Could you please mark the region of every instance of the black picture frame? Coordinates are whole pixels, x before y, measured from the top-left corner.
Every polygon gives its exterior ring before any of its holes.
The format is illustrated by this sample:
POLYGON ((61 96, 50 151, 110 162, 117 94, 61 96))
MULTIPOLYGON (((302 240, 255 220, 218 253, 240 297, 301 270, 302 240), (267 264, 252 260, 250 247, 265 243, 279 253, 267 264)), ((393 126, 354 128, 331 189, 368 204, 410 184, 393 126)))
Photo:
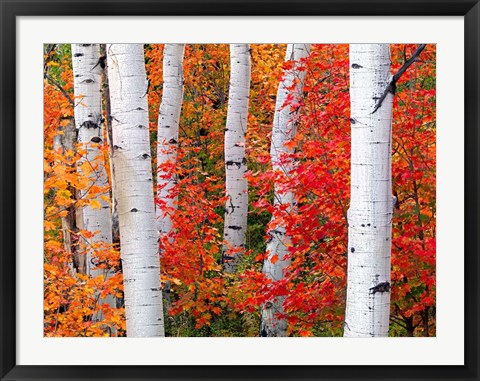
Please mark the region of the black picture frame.
POLYGON ((478 0, 325 0, 155 0, 75 0, 69 1, 47 0, 0 0, 1 22, 1 40, 0 165, 1 199, 0 224, 1 265, 0 302, 0 380, 59 380, 64 379, 91 380, 196 380, 200 379, 223 380, 365 380, 369 379, 408 380, 446 379, 451 380, 479 380, 478 352, 479 336, 478 251, 479 145, 479 105, 480 5, 478 0), (16 366, 16 231, 16 206, 19 201, 16 196, 16 118, 15 114, 16 100, 16 71, 16 16, 37 16, 81 16, 205 15, 217 16, 234 15, 290 15, 303 16, 314 15, 369 16, 405 15, 434 16, 463 16, 465 21, 465 246, 465 366, 49 366, 16 366))

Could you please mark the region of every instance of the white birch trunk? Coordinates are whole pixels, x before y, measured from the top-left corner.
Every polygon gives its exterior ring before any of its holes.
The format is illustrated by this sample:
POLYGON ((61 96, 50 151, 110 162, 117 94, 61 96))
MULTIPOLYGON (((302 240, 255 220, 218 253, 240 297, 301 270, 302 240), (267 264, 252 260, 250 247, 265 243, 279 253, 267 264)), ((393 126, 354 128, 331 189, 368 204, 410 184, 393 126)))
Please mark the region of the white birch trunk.
POLYGON ((160 264, 158 252, 158 232, 156 227, 152 169, 151 162, 148 122, 147 84, 144 60, 143 44, 107 44, 107 57, 108 73, 111 101, 115 178, 117 204, 119 221, 127 329, 127 337, 145 337, 164 336, 164 323, 160 277, 160 264))
POLYGON ((172 196, 171 192, 176 183, 176 177, 169 171, 162 170, 160 167, 164 163, 176 161, 179 130, 179 123, 183 97, 184 82, 183 73, 183 68, 184 44, 165 44, 164 48, 163 63, 163 91, 159 114, 158 125, 158 130, 157 161, 158 165, 157 176, 157 196, 160 202, 165 205, 164 209, 158 206, 156 211, 157 223, 157 227, 161 237, 169 233, 172 228, 171 211, 176 208, 177 198, 172 196))
MULTIPOLYGON (((85 197, 91 185, 108 188, 108 179, 105 168, 105 161, 98 144, 103 141, 104 132, 103 127, 101 85, 101 73, 102 69, 98 63, 100 55, 100 48, 98 44, 72 44, 72 62, 74 78, 74 85, 75 105, 74 111, 75 123, 78 133, 77 141, 86 152, 85 156, 79 161, 80 165, 86 163, 90 171, 89 175, 90 185, 79 193, 80 199, 85 197)), ((102 194, 96 195, 94 199, 100 204, 101 208, 94 208, 88 205, 83 207, 77 215, 77 227, 96 234, 90 239, 86 239, 87 246, 97 243, 112 244, 111 210, 109 201, 104 200, 101 196, 108 195, 108 189, 102 194)), ((85 273, 92 277, 103 276, 105 280, 112 272, 108 269, 97 269, 98 260, 93 249, 88 251, 85 260, 85 273)), ((114 308, 115 304, 114 297, 109 296, 107 298, 100 300, 99 304, 107 303, 114 308)), ((102 315, 94 316, 94 320, 102 320, 102 315)))
POLYGON ((100 51, 104 67, 101 78, 102 84, 103 101, 104 101, 106 117, 105 124, 106 134, 108 149, 108 156, 110 171, 110 180, 111 178, 110 190, 112 210, 111 212, 112 216, 111 220, 112 222, 112 243, 117 246, 119 242, 119 234, 117 204, 115 194, 115 185, 113 181, 114 177, 113 151, 111 118, 110 95, 108 77, 108 69, 106 65, 107 53, 106 48, 106 44, 100 44, 100 51))
POLYGON ((245 146, 247 124, 250 83, 250 50, 248 44, 231 44, 230 49, 230 57, 231 67, 229 95, 225 136, 226 195, 228 198, 225 208, 224 235, 224 244, 222 254, 222 260, 225 266, 225 271, 231 273, 235 272, 240 258, 244 250, 247 222, 248 200, 248 187, 247 180, 244 175, 247 170, 247 164, 245 146))
POLYGON ((344 337, 379 337, 388 336, 390 304, 391 231, 393 210, 391 163, 391 133, 393 94, 389 92, 379 108, 374 112, 376 104, 391 81, 390 66, 390 49, 388 44, 351 44, 350 49, 350 82, 352 143, 351 148, 351 200, 348 215, 348 258, 347 295, 344 330, 344 337))
MULTIPOLYGON (((290 93, 293 93, 293 102, 296 103, 303 95, 303 88, 306 71, 298 71, 294 69, 286 72, 278 88, 273 125, 270 153, 271 157, 272 170, 282 172, 288 177, 293 165, 284 159, 286 155, 293 153, 293 149, 286 147, 285 143, 293 139, 296 132, 295 115, 298 110, 293 110, 289 105, 282 107, 290 93), (288 90, 296 80, 297 84, 293 90, 288 90)), ((290 259, 286 258, 291 238, 287 236, 285 226, 276 222, 272 215, 270 234, 270 239, 267 245, 268 258, 264 262, 263 271, 270 280, 277 281, 284 278, 284 272, 290 263, 290 259), (272 263, 272 257, 279 258, 276 262, 272 263)), ((275 300, 267 303, 262 307, 262 316, 261 335, 268 337, 284 337, 287 333, 287 320, 277 318, 276 314, 284 312, 283 307, 284 297, 279 297, 275 300)), ((281 205, 288 205, 286 213, 290 212, 295 204, 294 194, 290 191, 282 191, 277 183, 275 184, 274 195, 274 203, 277 209, 281 205)), ((285 61, 298 61, 309 56, 310 44, 288 44, 285 61)))

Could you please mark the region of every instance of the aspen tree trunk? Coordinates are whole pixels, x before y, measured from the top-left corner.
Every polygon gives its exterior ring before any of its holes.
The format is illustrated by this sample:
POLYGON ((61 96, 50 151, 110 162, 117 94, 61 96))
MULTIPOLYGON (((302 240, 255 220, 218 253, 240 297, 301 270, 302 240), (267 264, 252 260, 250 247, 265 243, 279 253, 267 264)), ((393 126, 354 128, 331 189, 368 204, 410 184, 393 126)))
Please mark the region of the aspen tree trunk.
MULTIPOLYGON (((278 88, 273 125, 270 151, 272 167, 274 171, 282 172, 289 177, 293 165, 284 159, 286 155, 293 153, 293 149, 286 147, 285 143, 294 138, 296 130, 295 122, 295 113, 299 110, 292 110, 290 106, 282 107, 286 100, 288 95, 292 93, 296 104, 303 95, 303 87, 306 71, 299 71, 294 69, 286 72, 278 88), (295 82, 296 85, 293 90, 289 90, 295 82)), ((280 223, 276 223, 274 215, 272 216, 269 242, 267 244, 268 257, 264 263, 263 271, 270 280, 277 281, 284 278, 284 272, 290 263, 290 259, 286 258, 291 239, 286 235, 286 228, 280 223), (271 261, 274 256, 278 261, 271 261)), ((284 337, 287 333, 287 321, 279 318, 275 315, 284 313, 283 307, 284 297, 279 297, 273 301, 266 303, 262 308, 262 314, 261 335, 268 337, 284 337)), ((283 205, 288 205, 285 213, 291 212, 295 204, 294 194, 290 191, 282 191, 277 183, 274 190, 274 203, 277 208, 283 205)), ((298 61, 309 56, 310 48, 309 44, 288 44, 285 61, 298 61)))
POLYGON ((230 61, 231 65, 230 82, 224 149, 225 155, 226 183, 226 194, 228 198, 225 208, 224 233, 224 244, 222 252, 222 259, 226 272, 231 273, 235 272, 240 258, 244 250, 247 222, 248 200, 248 187, 247 180, 244 175, 247 170, 247 164, 245 147, 247 124, 250 83, 250 49, 248 44, 230 44, 230 61))
POLYGON ((110 103, 110 94, 108 78, 108 69, 106 63, 107 55, 106 44, 100 44, 100 53, 104 68, 101 76, 103 99, 105 106, 106 119, 105 124, 107 142, 109 155, 108 156, 109 160, 111 185, 110 191, 112 204, 112 242, 115 246, 119 244, 119 232, 118 219, 117 204, 115 194, 115 185, 113 181, 114 177, 113 153, 112 132, 111 108, 110 103))
POLYGON ((388 336, 390 305, 391 230, 394 201, 392 194, 391 153, 391 133, 393 94, 389 92, 377 110, 377 102, 391 82, 390 67, 390 49, 388 44, 351 44, 350 49, 350 82, 352 143, 351 148, 351 200, 348 215, 348 256, 347 297, 344 330, 344 337, 375 337, 388 336))
POLYGON ((160 264, 158 250, 158 232, 156 227, 152 169, 151 162, 148 121, 147 83, 144 60, 143 44, 107 44, 107 59, 111 104, 113 140, 113 160, 115 171, 115 183, 119 221, 127 329, 127 337, 143 337, 164 336, 164 324, 162 298, 160 279, 160 264))
MULTIPOLYGON (((75 105, 74 111, 75 123, 78 134, 77 141, 86 152, 80 161, 80 172, 86 171, 90 182, 87 188, 80 192, 80 198, 89 197, 88 192, 92 185, 105 189, 104 194, 97 194, 94 199, 100 207, 93 207, 89 205, 83 206, 77 216, 77 227, 95 234, 92 238, 86 240, 87 247, 101 242, 109 248, 112 243, 111 211, 109 201, 104 200, 101 196, 108 196, 108 179, 105 168, 105 161, 102 153, 99 148, 104 138, 103 123, 101 100, 101 75, 102 69, 98 63, 100 55, 100 48, 98 44, 72 44, 72 62, 74 78, 74 85, 75 105)), ((85 258, 85 273, 92 277, 102 276, 107 279, 111 270, 97 268, 98 260, 94 249, 89 249, 85 258)), ((100 300, 99 304, 108 303, 111 307, 115 306, 114 297, 108 296, 107 298, 100 300)), ((102 315, 98 314, 93 320, 102 320, 102 315)))
POLYGON ((157 161, 159 169, 157 171, 157 183, 158 187, 157 194, 158 199, 164 208, 157 206, 156 216, 157 218, 157 227, 161 237, 168 234, 172 228, 172 223, 170 215, 172 210, 176 208, 177 198, 172 196, 171 192, 176 182, 176 176, 171 174, 171 171, 161 169, 161 165, 170 162, 175 164, 177 156, 177 149, 179 129, 179 122, 182 104, 184 87, 183 68, 184 44, 165 44, 164 48, 163 63, 163 91, 159 114, 158 125, 158 132, 157 161))

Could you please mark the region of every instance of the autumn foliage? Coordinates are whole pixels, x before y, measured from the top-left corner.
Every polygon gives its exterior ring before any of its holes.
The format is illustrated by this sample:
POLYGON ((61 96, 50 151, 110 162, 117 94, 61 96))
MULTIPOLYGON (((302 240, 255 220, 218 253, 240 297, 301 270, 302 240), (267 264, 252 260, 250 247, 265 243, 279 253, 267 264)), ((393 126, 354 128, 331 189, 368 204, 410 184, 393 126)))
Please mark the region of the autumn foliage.
MULTIPOLYGON (((260 306, 278 296, 285 296, 284 308, 290 336, 341 336, 345 303, 347 247, 347 214, 350 194, 350 117, 348 45, 312 45, 311 55, 300 66, 291 61, 284 62, 285 45, 251 45, 252 71, 247 139, 249 206, 245 257, 236 274, 225 274, 221 262, 223 222, 225 200, 225 173, 223 155, 223 140, 227 108, 229 80, 229 45, 186 45, 184 65, 185 86, 180 125, 177 163, 162 163, 162 169, 176 175, 178 182, 171 196, 178 195, 178 207, 172 210, 173 231, 159 241, 167 336, 259 336, 260 306), (297 135, 287 144, 296 149, 292 155, 282 159, 295 162, 291 176, 271 170, 269 149, 277 89, 284 72, 300 68, 307 71, 303 97, 299 103, 289 99, 283 106, 291 109, 297 124, 297 135), (283 280, 274 283, 261 274, 272 215, 283 222, 291 239, 289 250, 291 264, 283 280), (299 204, 292 210, 273 204, 274 181, 285 191, 293 191, 299 204)), ((44 332, 46 336, 125 336, 122 276, 118 242, 87 247, 86 242, 93 232, 65 229, 65 221, 84 205, 98 207, 97 194, 109 195, 110 190, 89 184, 84 147, 76 143, 69 149, 57 142, 67 139, 72 126, 74 97, 71 52, 66 44, 45 53, 45 69, 50 79, 44 81, 44 216, 44 332), (113 270, 114 276, 92 278, 75 270, 74 257, 84 255, 92 249, 98 266, 113 270), (116 298, 116 307, 100 302, 108 295, 116 298), (80 191, 89 188, 85 196, 79 197, 80 191)), ((420 58, 399 80, 394 101, 392 166, 394 194, 397 198, 393 222, 391 336, 435 336, 435 292, 436 176, 435 45, 427 45, 420 58)), ((148 92, 152 158, 156 157, 156 129, 162 90, 163 45, 145 45, 145 63, 150 84, 148 92)), ((393 74, 416 49, 415 45, 391 44, 393 74)), ((110 175, 108 138, 99 143, 102 164, 110 175)))

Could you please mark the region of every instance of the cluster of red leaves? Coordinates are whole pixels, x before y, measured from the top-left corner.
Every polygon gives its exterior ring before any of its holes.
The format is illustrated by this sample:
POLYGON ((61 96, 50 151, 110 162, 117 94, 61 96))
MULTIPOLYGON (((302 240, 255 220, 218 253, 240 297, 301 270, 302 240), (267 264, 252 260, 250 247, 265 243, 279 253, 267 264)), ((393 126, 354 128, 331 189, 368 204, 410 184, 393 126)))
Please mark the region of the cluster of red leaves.
MULTIPOLYGON (((422 53, 419 62, 407 71, 398 84, 394 105, 393 128, 393 152, 392 161, 394 190, 398 199, 398 206, 393 223, 392 272, 392 319, 412 332, 418 326, 423 335, 435 334, 436 234, 436 122, 435 49, 434 45, 428 45, 422 53)), ((416 49, 416 45, 405 45, 393 50, 392 61, 393 70, 399 68, 404 60, 404 55, 410 56, 416 49)))
MULTIPOLYGON (((285 162, 294 160, 297 164, 289 176, 268 169, 250 172, 249 181, 260 197, 253 204, 255 210, 271 213, 285 225, 292 241, 289 251, 292 262, 284 280, 268 285, 263 278, 257 279, 257 288, 248 302, 257 306, 276 296, 285 296, 285 317, 290 323, 289 328, 290 334, 313 335, 323 331, 341 335, 345 294, 347 225, 346 214, 349 202, 350 145, 349 96, 349 65, 347 45, 315 45, 311 54, 305 63, 284 63, 284 71, 306 67, 307 73, 303 99, 298 103, 293 103, 293 96, 283 105, 294 111, 300 106, 301 114, 298 118, 297 136, 288 144, 296 153, 284 158, 285 162), (285 192, 294 192, 298 203, 292 212, 284 206, 274 207, 270 199, 274 182, 285 192)), ((393 224, 392 275, 392 310, 393 334, 403 329, 411 336, 419 326, 418 334, 435 334, 435 82, 435 49, 429 45, 422 54, 422 59, 410 68, 398 84, 394 107, 393 128, 393 186, 398 202, 393 224)), ((396 72, 416 49, 415 45, 394 45, 392 49, 392 73, 396 72)), ((268 165, 268 154, 250 158, 262 166, 268 165)), ((261 261, 266 257, 261 252, 256 258, 261 261)))

